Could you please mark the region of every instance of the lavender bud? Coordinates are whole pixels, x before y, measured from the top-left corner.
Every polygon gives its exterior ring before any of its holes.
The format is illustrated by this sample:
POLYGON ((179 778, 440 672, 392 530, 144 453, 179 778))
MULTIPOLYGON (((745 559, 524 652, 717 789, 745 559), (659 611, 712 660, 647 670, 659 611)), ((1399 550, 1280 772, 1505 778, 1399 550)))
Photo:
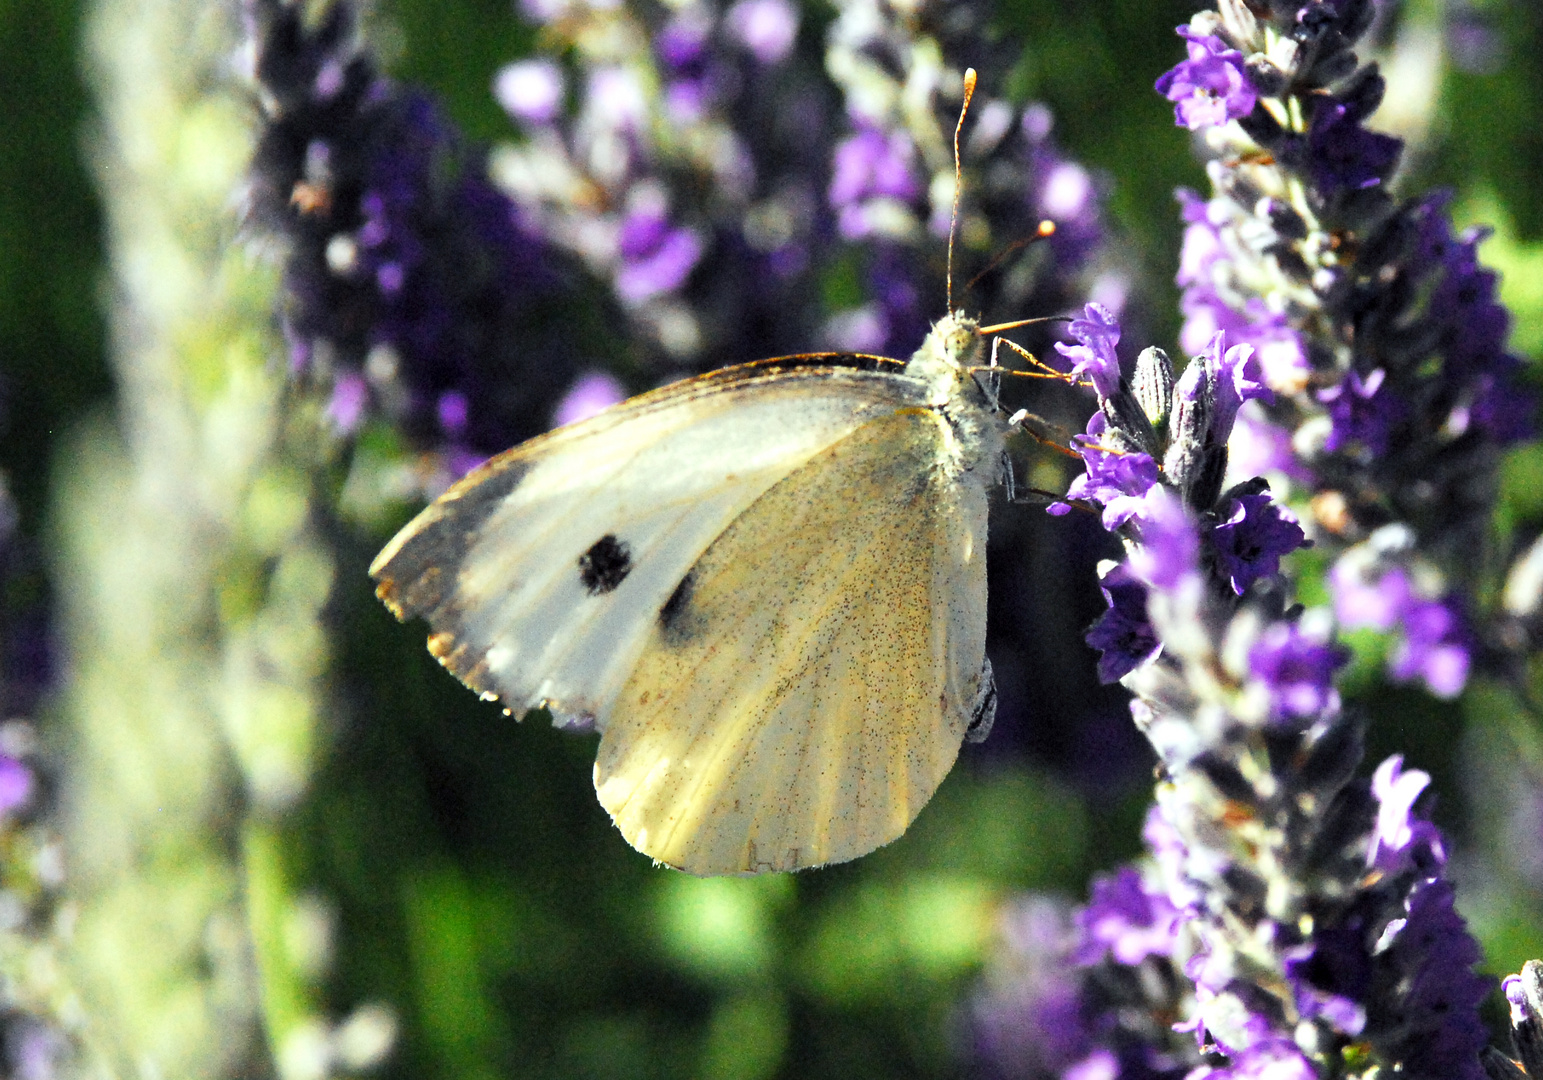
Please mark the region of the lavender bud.
POLYGON ((1197 359, 1190 363, 1174 388, 1170 427, 1171 441, 1162 465, 1167 478, 1181 493, 1186 505, 1205 509, 1215 501, 1226 466, 1226 446, 1212 446, 1210 437, 1216 412, 1214 383, 1204 362, 1197 359))
POLYGON ((1288 76, 1268 58, 1262 55, 1255 55, 1248 58, 1245 63, 1245 71, 1257 92, 1266 97, 1278 96, 1284 89, 1288 81, 1288 76))
POLYGON ((1520 974, 1507 977, 1502 986, 1504 995, 1510 1007, 1509 1014, 1514 1046, 1523 1067, 1530 1076, 1543 1076, 1543 962, 1531 960, 1524 965, 1520 974))
POLYGON ((1489 1080, 1525 1080, 1528 1074, 1515 1062, 1493 1047, 1486 1047, 1481 1057, 1481 1063, 1489 1080))
POLYGON ((1323 83, 1332 83, 1351 75, 1356 69, 1357 59, 1356 54, 1349 50, 1342 48, 1323 58, 1313 66, 1313 80, 1323 83))
POLYGON ((1220 0, 1217 6, 1221 24, 1227 36, 1240 48, 1246 49, 1255 42, 1258 36, 1258 26, 1257 19, 1244 0, 1220 0))
POLYGON ((1160 445, 1145 408, 1127 386, 1122 385, 1116 394, 1103 401, 1102 408, 1110 423, 1110 432, 1118 436, 1117 442, 1126 448, 1155 456, 1160 445))
POLYGON ((1336 92, 1335 97, 1348 107, 1355 117, 1365 117, 1375 111, 1382 102, 1386 85, 1376 62, 1370 62, 1360 69, 1336 92))
POLYGON ((1300 213, 1288 203, 1280 199, 1267 197, 1260 200, 1255 206, 1255 214, 1268 220, 1271 226, 1278 235, 1286 239, 1299 241, 1307 238, 1309 232, 1308 225, 1300 213))
POLYGON ((1174 376, 1171 360, 1163 350, 1154 346, 1144 349, 1138 356, 1134 376, 1134 393, 1142 410, 1160 438, 1165 435, 1173 398, 1174 376))
POLYGON ((1344 5, 1341 11, 1342 22, 1341 32, 1347 39, 1354 40, 1366 32, 1376 15, 1376 10, 1371 0, 1353 0, 1344 5))

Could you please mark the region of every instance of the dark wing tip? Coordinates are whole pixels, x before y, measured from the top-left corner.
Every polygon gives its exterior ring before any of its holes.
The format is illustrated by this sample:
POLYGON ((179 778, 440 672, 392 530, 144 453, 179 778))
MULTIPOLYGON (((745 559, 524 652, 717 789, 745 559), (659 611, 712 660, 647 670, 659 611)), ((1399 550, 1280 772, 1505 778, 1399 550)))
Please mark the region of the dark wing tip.
POLYGON ((488 700, 494 700, 499 696, 492 685, 491 674, 486 663, 486 650, 474 647, 468 643, 459 639, 453 631, 438 631, 428 638, 428 649, 437 661, 465 685, 488 700))
POLYGON ((519 446, 476 469, 413 519, 379 552, 368 572, 377 583, 376 594, 400 620, 423 616, 438 627, 443 608, 454 602, 455 585, 460 568, 487 518, 492 515, 528 472, 529 464, 521 455, 519 446))
POLYGON ((406 621, 410 616, 400 600, 395 580, 389 577, 377 577, 375 594, 399 621, 406 621))

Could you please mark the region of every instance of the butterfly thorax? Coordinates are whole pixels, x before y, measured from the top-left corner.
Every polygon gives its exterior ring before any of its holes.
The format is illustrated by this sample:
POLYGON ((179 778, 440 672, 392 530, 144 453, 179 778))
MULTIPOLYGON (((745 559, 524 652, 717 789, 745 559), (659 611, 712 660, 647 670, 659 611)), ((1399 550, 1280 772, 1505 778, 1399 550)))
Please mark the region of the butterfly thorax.
POLYGON ((923 343, 906 364, 905 374, 926 384, 928 401, 945 415, 956 438, 958 463, 964 470, 973 472, 984 460, 994 462, 1001 456, 1001 423, 995 401, 989 399, 975 373, 980 369, 985 340, 979 332, 979 321, 958 310, 945 316, 934 324, 923 343))

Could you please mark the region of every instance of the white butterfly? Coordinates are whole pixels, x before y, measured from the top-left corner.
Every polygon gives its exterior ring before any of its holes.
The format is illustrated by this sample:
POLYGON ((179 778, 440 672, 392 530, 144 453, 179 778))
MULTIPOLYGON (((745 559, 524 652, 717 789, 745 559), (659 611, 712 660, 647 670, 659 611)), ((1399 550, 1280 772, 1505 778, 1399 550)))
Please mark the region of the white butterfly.
POLYGON ((995 713, 995 689, 985 654, 987 493, 1005 475, 996 368, 979 366, 985 330, 957 311, 940 320, 908 363, 874 356, 825 354, 745 364, 665 387, 511 449, 475 470, 404 528, 371 565, 379 595, 399 618, 426 617, 432 654, 467 685, 519 713, 545 705, 562 724, 590 723, 602 733, 593 778, 600 801, 631 845, 661 862, 700 875, 790 870, 856 858, 900 836, 951 769, 962 739, 984 737, 995 713))
MULTIPOLYGON (((516 714, 545 705, 561 726, 592 726, 602 732, 593 779, 601 803, 630 844, 661 862, 698 875, 787 871, 856 858, 900 836, 946 777, 964 739, 984 739, 995 716, 996 691, 985 649, 988 491, 1002 480, 1015 498, 1002 436, 1025 416, 1001 417, 996 362, 980 366, 985 336, 1035 319, 984 328, 951 304, 909 362, 858 354, 815 354, 742 365, 662 388, 508 450, 471 473, 396 535, 370 567, 380 597, 400 619, 423 615, 433 627, 428 648, 458 679, 516 714)), ((967 69, 955 150, 955 219, 960 178, 957 140, 977 77, 967 69)))

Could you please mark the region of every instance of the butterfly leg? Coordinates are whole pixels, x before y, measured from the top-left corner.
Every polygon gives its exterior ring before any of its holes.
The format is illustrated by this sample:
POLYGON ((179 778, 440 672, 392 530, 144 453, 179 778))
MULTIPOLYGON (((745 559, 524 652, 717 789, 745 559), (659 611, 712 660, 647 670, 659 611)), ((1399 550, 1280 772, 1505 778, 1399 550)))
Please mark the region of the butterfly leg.
POLYGON ((971 719, 964 734, 967 742, 978 743, 984 740, 989 734, 994 722, 997 704, 997 693, 992 666, 988 658, 984 659, 980 679, 980 687, 971 711, 971 719))
POLYGON ((1022 489, 1018 487, 1015 467, 1010 454, 1004 449, 1001 460, 1001 474, 1005 498, 1011 505, 1043 505, 1061 500, 1062 496, 1056 493, 1032 487, 1022 489))

